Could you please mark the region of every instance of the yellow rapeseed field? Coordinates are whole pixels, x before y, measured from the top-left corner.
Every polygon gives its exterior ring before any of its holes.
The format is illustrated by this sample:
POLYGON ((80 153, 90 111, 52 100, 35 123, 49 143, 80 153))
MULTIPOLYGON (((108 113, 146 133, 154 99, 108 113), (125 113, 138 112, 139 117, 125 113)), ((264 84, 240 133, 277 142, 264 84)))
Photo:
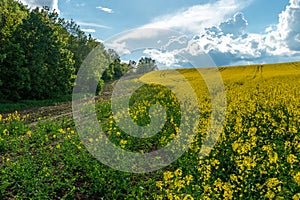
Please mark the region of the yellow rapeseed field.
MULTIPOLYGON (((128 109, 120 111, 119 116, 129 114, 133 122, 141 126, 149 124, 152 120, 149 114, 151 105, 160 104, 166 109, 166 121, 157 134, 150 137, 140 138, 130 135, 119 127, 111 108, 111 100, 99 99, 96 106, 97 119, 107 137, 103 143, 104 136, 87 134, 79 137, 72 119, 39 119, 35 126, 30 126, 26 116, 22 116, 17 112, 11 114, 6 117, 0 116, 0 199, 171 199, 279 199, 300 200, 300 63, 284 63, 273 65, 260 65, 218 68, 223 83, 226 100, 226 110, 217 110, 223 107, 213 106, 212 99, 221 97, 210 91, 205 79, 197 69, 164 70, 152 72, 135 81, 149 83, 140 88, 131 96, 128 109), (106 144, 108 139, 118 148, 143 154, 167 147, 173 141, 176 147, 169 148, 169 152, 175 152, 182 149, 185 141, 178 138, 183 129, 191 129, 187 125, 191 119, 198 119, 194 137, 188 135, 186 140, 191 142, 180 158, 156 171, 138 174, 119 171, 99 162, 87 149, 99 149, 99 144, 106 144), (226 113, 223 126, 215 128, 221 135, 211 134, 212 145, 204 142, 211 128, 210 123, 215 119, 211 119, 212 109, 226 113), (193 95, 197 97, 198 116, 192 110, 189 115, 184 115, 179 98, 193 95), (187 90, 186 83, 192 86, 187 90)), ((100 152, 108 158, 113 157, 109 152, 100 152)), ((183 109, 189 109, 188 101, 184 101, 183 109)), ((129 168, 137 167, 131 163, 124 163, 129 168)), ((157 157, 158 161, 165 159, 168 163, 168 157, 157 157)), ((201 69, 202 74, 208 74, 206 70, 212 69, 201 69)), ((210 81, 214 88, 214 77, 210 81)), ((122 159, 122 156, 114 159, 122 159)))

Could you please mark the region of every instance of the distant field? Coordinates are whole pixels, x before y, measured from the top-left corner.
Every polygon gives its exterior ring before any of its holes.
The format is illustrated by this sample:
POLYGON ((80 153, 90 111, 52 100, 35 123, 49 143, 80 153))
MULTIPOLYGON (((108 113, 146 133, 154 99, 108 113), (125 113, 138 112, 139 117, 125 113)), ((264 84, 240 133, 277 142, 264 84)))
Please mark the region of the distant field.
MULTIPOLYGON (((97 100, 97 117, 108 138, 119 148, 142 153, 154 151, 164 147, 177 136, 182 114, 177 97, 197 94, 200 116, 185 116, 186 119, 198 117, 199 123, 195 137, 190 147, 180 158, 170 165, 154 172, 138 174, 116 171, 102 164, 90 155, 78 136, 71 118, 50 119, 40 120, 34 126, 27 120, 28 116, 21 116, 17 113, 9 115, 6 119, 0 117, 0 199, 102 199, 249 199, 300 199, 300 62, 271 65, 260 65, 218 68, 222 79, 218 79, 218 75, 206 77, 212 88, 220 88, 220 80, 223 80, 227 104, 225 121, 222 131, 209 155, 205 157, 198 157, 210 124, 212 110, 211 95, 221 98, 217 92, 210 93, 205 80, 196 69, 166 70, 152 72, 141 77, 139 81, 150 83, 134 93, 129 103, 129 114, 137 124, 144 125, 152 121, 147 114, 151 105, 159 103, 167 109, 167 122, 158 134, 149 138, 141 138, 129 137, 127 133, 121 130, 113 119, 109 101, 104 99, 97 100), (172 90, 155 84, 162 82, 172 90), (185 85, 187 81, 194 90, 187 89, 185 85), (179 92, 178 96, 171 92, 177 88, 179 92)), ((96 146, 101 137, 95 139, 85 138, 96 146)), ((212 69, 201 69, 202 74, 210 74, 212 69)), ((181 147, 179 142, 177 148, 181 147)))
MULTIPOLYGON (((266 80, 272 78, 283 76, 298 76, 300 72, 299 73, 300 67, 300 62, 292 62, 290 63, 271 64, 257 65, 242 66, 228 67, 218 67, 218 71, 219 71, 225 83, 230 82, 236 82, 245 83, 249 82, 266 80)), ((166 77, 170 77, 176 82, 175 80, 179 81, 177 72, 176 74, 174 70, 162 70, 158 71, 154 71, 142 77, 141 80, 146 81, 156 81, 162 79, 166 77)), ((195 80, 196 84, 194 85, 199 85, 199 81, 203 81, 201 74, 199 77, 199 72, 194 67, 190 69, 181 69, 175 70, 185 75, 186 78, 192 82, 194 82, 190 80, 195 80)), ((199 70, 205 72, 206 70, 206 68, 199 70)))

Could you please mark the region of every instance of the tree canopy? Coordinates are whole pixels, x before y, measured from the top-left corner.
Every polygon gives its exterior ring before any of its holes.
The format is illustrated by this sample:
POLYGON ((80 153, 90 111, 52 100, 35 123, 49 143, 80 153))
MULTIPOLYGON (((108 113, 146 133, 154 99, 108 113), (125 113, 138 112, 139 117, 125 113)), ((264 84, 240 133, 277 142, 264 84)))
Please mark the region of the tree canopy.
MULTIPOLYGON (((31 10, 21 3, 14 0, 0 0, 0 100, 12 100, 14 101, 30 99, 47 99, 54 98, 71 94, 77 72, 90 52, 98 46, 99 59, 94 59, 102 65, 106 65, 106 69, 102 75, 102 80, 98 80, 101 86, 105 81, 115 80, 119 78, 132 68, 132 63, 127 64, 122 62, 117 52, 111 49, 106 50, 103 45, 90 35, 86 35, 73 20, 68 21, 62 18, 56 13, 51 11, 48 7, 38 8, 31 10)), ((155 61, 150 58, 141 58, 135 71, 139 72, 150 71, 156 68, 155 61)))

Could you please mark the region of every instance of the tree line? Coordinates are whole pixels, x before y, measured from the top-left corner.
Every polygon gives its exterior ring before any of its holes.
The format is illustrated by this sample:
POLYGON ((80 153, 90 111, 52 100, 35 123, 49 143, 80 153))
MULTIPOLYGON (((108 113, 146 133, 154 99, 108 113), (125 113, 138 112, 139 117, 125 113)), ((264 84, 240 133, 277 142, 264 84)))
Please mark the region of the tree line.
MULTIPOLYGON (((49 7, 38 8, 31 10, 26 6, 19 2, 14 0, 0 0, 0 100, 12 100, 14 101, 32 99, 36 100, 57 98, 71 93, 77 73, 87 55, 96 47, 100 47, 101 54, 105 60, 112 60, 112 62, 107 62, 109 66, 103 74, 101 83, 119 78, 125 73, 132 68, 131 63, 122 63, 118 54, 113 50, 106 50, 103 45, 90 35, 86 35, 73 20, 69 21, 59 17, 57 13, 50 11, 49 7)), ((152 66, 156 66, 155 61, 147 57, 145 62, 152 63, 152 66)), ((142 66, 146 58, 142 58, 139 62, 137 66, 142 66)))

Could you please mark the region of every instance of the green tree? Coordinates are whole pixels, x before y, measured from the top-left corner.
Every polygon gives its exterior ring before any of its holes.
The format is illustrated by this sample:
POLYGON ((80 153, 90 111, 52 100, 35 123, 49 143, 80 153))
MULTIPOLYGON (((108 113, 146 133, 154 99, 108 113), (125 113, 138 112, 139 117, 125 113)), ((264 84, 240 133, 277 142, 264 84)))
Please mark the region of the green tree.
POLYGON ((28 69, 30 73, 30 91, 26 94, 28 95, 21 97, 27 99, 41 99, 57 97, 71 92, 74 76, 74 66, 73 53, 69 50, 67 41, 68 37, 67 33, 60 24, 56 23, 58 18, 57 14, 49 12, 48 8, 40 10, 37 8, 30 12, 27 18, 23 20, 23 23, 18 26, 14 33, 15 33, 14 38, 16 43, 20 44, 23 50, 26 59, 24 65, 24 67, 28 69))
POLYGON ((96 41, 89 33, 88 37, 80 28, 80 26, 76 24, 73 20, 68 21, 61 19, 60 18, 59 22, 67 31, 69 33, 68 44, 68 49, 74 54, 75 68, 77 73, 83 61, 91 51, 97 47, 100 43, 101 42, 96 41))
POLYGON ((25 60, 24 52, 20 45, 20 44, 14 42, 13 34, 18 26, 21 24, 23 19, 27 17, 29 10, 19 2, 8 0, 0 0, 0 60, 0 99, 8 99, 17 100, 21 98, 22 94, 19 93, 19 91, 28 91, 30 87, 29 80, 29 71, 23 67, 25 60))
POLYGON ((12 0, 0 0, 0 4, 1 8, 0 13, 0 100, 43 99, 58 97, 72 92, 73 87, 76 74, 81 66, 92 65, 93 67, 87 76, 87 82, 97 81, 99 84, 98 90, 101 90, 103 82, 100 78, 99 70, 95 67, 100 66, 101 73, 107 68, 104 76, 106 80, 112 80, 121 77, 128 69, 128 65, 121 63, 119 55, 114 50, 105 50, 104 46, 90 35, 87 36, 73 20, 69 21, 59 17, 57 13, 51 12, 47 6, 42 9, 38 8, 30 11, 27 7, 16 1, 12 0), (94 57, 83 64, 83 63, 91 51, 94 57))
POLYGON ((120 57, 115 50, 111 49, 108 49, 107 52, 109 56, 109 57, 110 64, 103 74, 102 79, 106 82, 111 80, 115 80, 121 78, 124 74, 130 70, 130 66, 128 64, 124 63, 121 62, 121 58, 120 57))
POLYGON ((81 70, 83 71, 79 71, 80 75, 77 80, 78 85, 77 86, 78 91, 94 92, 93 90, 93 86, 98 85, 97 92, 96 90, 97 95, 102 89, 103 83, 103 74, 109 65, 109 56, 103 44, 101 42, 96 48, 91 51, 87 58, 83 61, 81 70))
POLYGON ((142 57, 139 61, 139 63, 138 63, 136 72, 139 73, 145 73, 153 71, 158 69, 156 63, 156 61, 151 58, 147 57, 142 57))

